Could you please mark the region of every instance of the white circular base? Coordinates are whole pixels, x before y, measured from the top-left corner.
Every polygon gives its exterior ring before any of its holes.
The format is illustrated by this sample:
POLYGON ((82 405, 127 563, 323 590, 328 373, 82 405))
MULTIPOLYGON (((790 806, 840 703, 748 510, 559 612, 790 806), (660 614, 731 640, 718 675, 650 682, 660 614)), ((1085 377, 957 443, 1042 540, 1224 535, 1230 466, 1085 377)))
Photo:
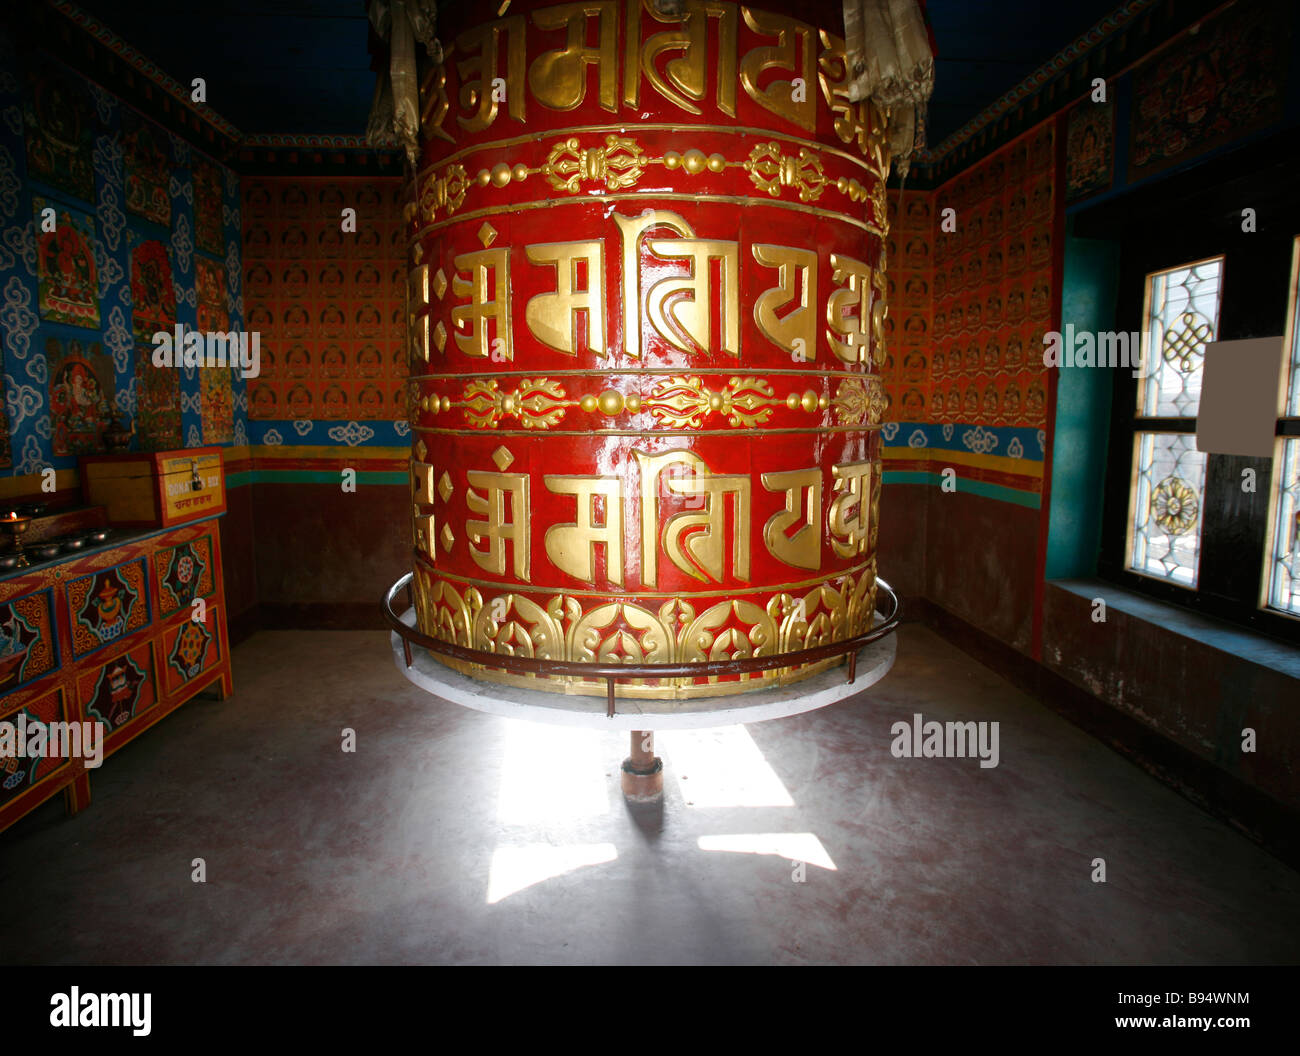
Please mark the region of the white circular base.
MULTIPOLYGON (((468 708, 502 716, 552 724, 608 730, 661 730, 723 726, 780 718, 815 710, 855 695, 881 680, 894 664, 897 643, 893 633, 860 649, 857 658, 855 682, 848 683, 846 665, 835 666, 794 684, 717 697, 678 700, 617 698, 615 716, 606 717, 607 697, 546 692, 475 680, 437 662, 426 650, 412 646, 412 666, 406 667, 402 638, 394 631, 390 636, 396 667, 409 681, 430 694, 468 708)), ((401 617, 403 623, 414 627, 414 612, 410 608, 401 617)))

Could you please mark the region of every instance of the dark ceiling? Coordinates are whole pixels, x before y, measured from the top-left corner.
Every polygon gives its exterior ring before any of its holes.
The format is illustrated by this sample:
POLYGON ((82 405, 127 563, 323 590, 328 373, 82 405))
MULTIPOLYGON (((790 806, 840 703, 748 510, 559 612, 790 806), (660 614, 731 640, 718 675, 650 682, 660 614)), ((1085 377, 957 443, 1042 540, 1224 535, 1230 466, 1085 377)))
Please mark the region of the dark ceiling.
MULTIPOLYGON (((207 80, 209 105, 246 134, 269 133, 362 134, 374 85, 369 63, 364 0, 240 0, 180 5, 174 0, 75 0, 79 4, 185 86, 197 75, 207 80)), ((930 145, 935 146, 1117 7, 1118 0, 929 0, 928 9, 940 54, 930 115, 930 145)))
POLYGON ((368 25, 364 0, 180 0, 73 0, 187 88, 195 76, 206 79, 208 105, 246 134, 272 133, 363 134, 374 87, 367 46, 368 25))
POLYGON ((929 0, 927 7, 939 55, 936 65, 936 86, 930 105, 928 143, 935 147, 1055 55, 1120 6, 1117 0, 929 0))

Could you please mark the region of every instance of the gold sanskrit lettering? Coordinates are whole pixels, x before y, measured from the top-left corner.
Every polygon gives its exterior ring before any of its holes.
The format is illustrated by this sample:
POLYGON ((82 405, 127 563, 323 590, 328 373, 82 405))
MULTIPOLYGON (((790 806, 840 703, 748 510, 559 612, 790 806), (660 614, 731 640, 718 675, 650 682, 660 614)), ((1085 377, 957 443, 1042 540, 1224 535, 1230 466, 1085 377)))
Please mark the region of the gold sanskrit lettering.
POLYGON ((854 143, 867 160, 879 180, 883 182, 887 175, 888 161, 884 140, 884 122, 870 100, 851 102, 848 97, 848 76, 844 40, 822 30, 819 35, 824 49, 818 59, 818 78, 822 93, 833 116, 833 128, 838 138, 845 144, 854 143))
POLYGON ((566 29, 567 39, 565 48, 543 52, 529 67, 528 81, 534 97, 544 106, 556 110, 572 110, 582 103, 587 89, 588 65, 597 67, 599 101, 602 108, 610 112, 617 111, 617 14, 614 0, 588 0, 588 2, 562 4, 535 11, 532 16, 534 24, 545 30, 566 29), (597 47, 586 45, 589 18, 597 18, 597 47))
POLYGON ((657 584, 659 543, 673 564, 694 579, 724 581, 725 539, 725 498, 729 493, 733 498, 733 575, 747 581, 750 575, 750 540, 749 535, 751 484, 748 475, 714 475, 702 458, 688 451, 672 451, 657 455, 634 452, 641 469, 642 579, 649 587, 657 584), (667 518, 660 536, 660 476, 680 466, 687 472, 668 473, 667 490, 678 495, 703 497, 703 512, 681 511, 667 518))
POLYGON ((525 26, 523 15, 515 15, 487 22, 466 31, 455 39, 455 48, 469 57, 458 61, 457 68, 462 83, 459 94, 460 103, 470 115, 457 115, 457 122, 468 132, 484 131, 497 119, 499 104, 499 81, 504 79, 505 99, 509 116, 520 123, 525 121, 525 26), (500 78, 499 63, 500 41, 503 34, 506 39, 506 63, 505 78, 500 78))
POLYGON ((430 357, 429 344, 429 324, 430 320, 429 305, 429 272, 428 263, 419 265, 411 270, 408 277, 407 323, 409 340, 408 351, 408 362, 413 366, 419 361, 427 363, 430 357))
POLYGON ((606 579, 617 585, 623 585, 623 532, 621 483, 618 478, 576 475, 545 475, 546 487, 553 493, 575 495, 577 503, 576 522, 554 525, 547 530, 544 541, 547 555, 556 567, 578 579, 594 585, 595 563, 595 546, 604 545, 606 555, 606 579), (604 503, 604 525, 596 524, 598 498, 604 503))
POLYGON ((435 500, 434 465, 413 460, 410 465, 413 526, 416 548, 432 561, 436 559, 436 520, 433 512, 427 512, 421 507, 431 507, 435 500))
POLYGON ((778 268, 778 285, 766 290, 756 299, 753 311, 754 321, 763 335, 785 351, 798 356, 800 361, 816 361, 817 254, 811 250, 767 244, 753 244, 751 248, 754 258, 761 266, 778 268), (795 300, 799 294, 798 307, 779 318, 776 312, 795 300))
POLYGON ((455 140, 442 126, 450 108, 450 101, 446 91, 446 66, 441 63, 427 72, 421 85, 420 92, 422 103, 420 130, 424 139, 435 137, 451 142, 455 140))
POLYGON ((827 299, 826 320, 829 328, 826 334, 830 347, 837 357, 847 363, 865 362, 871 325, 870 300, 873 288, 872 271, 867 265, 852 258, 832 253, 830 259, 834 281, 846 283, 843 287, 833 291, 827 299), (856 315, 849 314, 856 307, 856 315))
POLYGON ((509 269, 510 247, 489 248, 497 232, 486 223, 479 230, 480 241, 485 245, 485 250, 457 255, 454 259, 455 274, 452 283, 453 293, 458 297, 470 297, 469 303, 452 307, 453 335, 458 346, 467 356, 486 357, 492 352, 494 361, 513 361, 511 322, 511 283, 509 269), (468 269, 471 277, 465 280, 459 273, 468 269))
POLYGON ((822 477, 820 468, 814 467, 809 469, 763 473, 761 479, 766 490, 785 493, 785 509, 773 515, 764 525, 764 541, 770 553, 779 560, 794 567, 815 570, 821 566, 820 528, 822 495, 822 477), (788 534, 790 527, 802 524, 793 535, 788 534))
POLYGON ((579 350, 578 313, 586 314, 586 345, 600 357, 606 353, 605 328, 605 279, 603 241, 593 240, 529 245, 524 248, 529 261, 535 264, 555 266, 556 272, 556 292, 537 294, 528 301, 525 311, 525 321, 532 335, 548 347, 575 356, 579 350), (578 289, 580 266, 585 269, 586 290, 578 289))
POLYGON ((832 503, 829 511, 828 524, 833 549, 838 556, 848 558, 865 553, 869 545, 870 507, 869 499, 871 463, 865 461, 832 466, 834 489, 839 493, 832 503))
POLYGON ((624 328, 628 356, 640 357, 645 321, 657 335, 682 352, 722 352, 739 357, 739 251, 737 242, 695 239, 693 231, 680 215, 669 211, 648 209, 636 217, 613 215, 622 237, 624 328), (649 252, 663 259, 689 259, 690 274, 682 277, 670 276, 661 279, 646 290, 646 317, 641 314, 640 256, 641 238, 656 225, 665 226, 685 237, 678 239, 647 240, 649 252), (714 347, 712 321, 712 262, 719 262, 719 314, 722 333, 719 346, 714 347))
POLYGON ((717 18, 717 107, 728 116, 736 116, 736 85, 737 19, 735 5, 711 0, 686 0, 683 15, 661 15, 649 0, 627 0, 627 24, 625 36, 624 79, 624 104, 633 108, 639 106, 641 74, 659 94, 687 112, 698 115, 703 111, 695 103, 703 100, 706 91, 708 19, 717 18), (659 23, 677 23, 679 28, 655 33, 641 44, 641 29, 643 10, 659 23), (658 60, 661 55, 670 52, 682 53, 665 62, 661 74, 658 60))
POLYGON ((816 129, 816 95, 810 88, 816 65, 815 51, 816 41, 814 28, 799 20, 768 12, 752 11, 747 7, 742 9, 745 25, 755 33, 779 39, 776 46, 753 48, 740 59, 740 81, 748 95, 766 109, 810 132, 816 129), (780 69, 797 73, 804 85, 801 101, 794 101, 799 96, 790 80, 774 80, 761 90, 757 84, 763 72, 769 69, 780 69), (799 63, 797 68, 795 36, 799 36, 798 57, 799 63))
POLYGON ((513 571, 516 578, 529 581, 530 551, 530 476, 526 473, 508 473, 503 471, 515 460, 509 451, 502 445, 493 453, 493 460, 502 472, 468 471, 467 505, 472 512, 486 515, 485 521, 467 520, 465 526, 469 537, 471 557, 480 567, 492 574, 504 575, 506 570, 505 543, 510 542, 513 553, 513 571), (479 495, 474 488, 486 489, 486 495, 479 495), (487 540, 487 549, 480 549, 477 545, 487 540), (509 502, 509 520, 506 513, 507 497, 509 502))

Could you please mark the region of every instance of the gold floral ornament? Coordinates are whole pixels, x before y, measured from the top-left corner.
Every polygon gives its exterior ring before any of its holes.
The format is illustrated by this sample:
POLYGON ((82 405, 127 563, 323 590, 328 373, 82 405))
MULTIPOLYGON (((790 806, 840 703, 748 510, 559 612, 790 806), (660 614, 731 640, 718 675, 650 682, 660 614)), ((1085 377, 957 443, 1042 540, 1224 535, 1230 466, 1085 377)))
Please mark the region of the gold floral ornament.
MULTIPOLYGON (((875 428, 879 426, 887 406, 887 401, 883 386, 878 378, 873 378, 868 392, 868 415, 867 424, 869 428, 875 428)), ((873 517, 873 531, 876 522, 873 517)))
POLYGON ((783 397, 775 394, 770 381, 754 377, 732 377, 720 391, 709 390, 700 376, 677 375, 659 380, 650 397, 609 389, 575 398, 568 397, 559 382, 544 378, 522 379, 516 391, 502 391, 499 380, 474 380, 467 384, 460 399, 434 393, 419 397, 413 386, 413 409, 436 415, 461 407, 469 427, 477 429, 496 428, 503 417, 517 417, 524 428, 544 430, 561 423, 570 407, 614 419, 625 412, 637 415, 644 407, 661 424, 670 428, 700 428, 709 414, 723 414, 732 427, 747 428, 763 425, 780 406, 814 415, 833 406, 840 425, 879 424, 885 397, 876 376, 847 378, 842 382, 833 401, 811 389, 791 391, 783 397))
POLYGON ((775 198, 780 196, 782 188, 791 187, 797 189, 800 202, 813 201, 820 197, 828 181, 824 174, 821 159, 806 149, 801 148, 797 156, 783 156, 777 142, 766 142, 754 147, 744 165, 756 187, 775 198))
POLYGON ((796 155, 785 156, 777 142, 758 144, 745 161, 729 161, 720 153, 706 154, 699 148, 666 151, 661 157, 651 157, 633 137, 606 135, 604 145, 584 147, 576 135, 564 139, 552 146, 544 163, 533 168, 522 162, 501 161, 480 169, 470 178, 459 165, 449 167, 441 176, 428 178, 419 202, 431 216, 445 206, 448 217, 460 208, 470 184, 500 190, 539 174, 556 189, 574 195, 582 193, 584 184, 594 184, 612 192, 635 187, 650 166, 657 165, 692 176, 723 173, 729 167, 744 168, 757 188, 778 199, 786 187, 792 188, 802 203, 815 202, 829 185, 855 203, 873 200, 878 221, 884 224, 883 183, 871 191, 856 179, 841 176, 833 181, 826 175, 818 152, 801 147, 796 155))
POLYGON ((645 171, 645 153, 633 138, 608 135, 604 147, 581 148, 578 138, 570 138, 552 148, 540 171, 554 188, 573 194, 579 193, 581 181, 602 182, 609 192, 634 186, 645 171))
MULTIPOLYGON (((783 401, 775 395, 770 383, 763 379, 733 377, 721 392, 707 390, 701 377, 673 376, 660 382, 645 403, 652 415, 670 427, 698 428, 709 413, 720 413, 728 416, 731 426, 750 427, 764 423, 783 401)), ((817 396, 812 394, 815 408, 817 396)))
POLYGON ((467 422, 471 427, 480 429, 495 428, 503 417, 517 417, 525 429, 545 430, 559 423, 565 417, 565 408, 573 405, 574 401, 565 399, 565 391, 558 382, 544 378, 531 379, 525 378, 520 381, 519 388, 512 392, 502 392, 497 381, 473 381, 466 386, 464 401, 458 401, 463 408, 467 422))
POLYGON ((1194 368, 1196 360, 1202 355, 1205 344, 1214 338, 1213 329, 1209 320, 1190 310, 1183 313, 1180 317, 1181 327, 1164 332, 1162 343, 1162 352, 1164 360, 1174 365, 1182 373, 1188 373, 1194 368))
POLYGON ((854 425, 865 424, 871 429, 879 424, 884 411, 885 399, 880 380, 874 377, 850 377, 841 382, 831 403, 838 425, 854 425))
POLYGON ((1195 490, 1182 479, 1170 476, 1156 486, 1151 499, 1151 512, 1158 526, 1169 536, 1177 536, 1186 533, 1196 525, 1199 511, 1199 503, 1195 490))
POLYGON ((444 209, 449 216, 455 213, 463 203, 470 183, 466 170, 460 164, 452 164, 438 176, 427 179, 420 195, 420 210, 432 219, 439 209, 444 209))

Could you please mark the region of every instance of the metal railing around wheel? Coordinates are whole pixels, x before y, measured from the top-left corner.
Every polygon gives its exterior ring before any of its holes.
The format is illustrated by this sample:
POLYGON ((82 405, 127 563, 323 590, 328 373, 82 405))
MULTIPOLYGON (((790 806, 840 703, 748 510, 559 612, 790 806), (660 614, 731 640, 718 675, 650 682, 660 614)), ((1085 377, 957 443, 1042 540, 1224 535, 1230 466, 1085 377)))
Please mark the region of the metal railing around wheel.
POLYGON ((900 603, 897 595, 885 580, 876 578, 878 603, 882 592, 888 604, 888 612, 875 614, 883 619, 867 631, 853 637, 795 651, 767 656, 754 656, 734 659, 664 663, 625 663, 565 661, 514 655, 475 649, 429 636, 404 622, 393 606, 396 595, 405 588, 408 608, 414 608, 412 585, 413 573, 407 572, 387 590, 383 601, 384 615, 392 630, 402 638, 406 668, 413 665, 412 645, 464 662, 517 674, 607 680, 607 715, 613 717, 616 707, 615 685, 620 681, 634 679, 694 678, 742 675, 780 668, 797 667, 838 656, 847 658, 847 682, 855 682, 857 653, 862 647, 881 640, 894 632, 900 622, 900 603))

